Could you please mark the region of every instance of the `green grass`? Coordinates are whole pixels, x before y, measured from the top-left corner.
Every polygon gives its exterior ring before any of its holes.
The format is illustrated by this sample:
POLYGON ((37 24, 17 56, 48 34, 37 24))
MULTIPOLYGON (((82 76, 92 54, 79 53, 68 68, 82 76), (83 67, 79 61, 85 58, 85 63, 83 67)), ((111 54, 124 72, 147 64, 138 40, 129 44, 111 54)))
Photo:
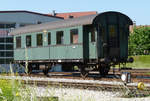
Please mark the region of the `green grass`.
POLYGON ((127 66, 129 67, 136 68, 140 68, 145 69, 143 68, 148 69, 150 69, 150 55, 141 55, 139 56, 131 56, 134 58, 134 62, 132 63, 128 63, 127 66))
POLYGON ((0 79, 0 91, 1 89, 0 96, 0 101, 11 101, 16 97, 19 95, 16 96, 17 92, 18 94, 18 88, 17 90, 16 86, 19 86, 17 81, 8 80, 0 79))

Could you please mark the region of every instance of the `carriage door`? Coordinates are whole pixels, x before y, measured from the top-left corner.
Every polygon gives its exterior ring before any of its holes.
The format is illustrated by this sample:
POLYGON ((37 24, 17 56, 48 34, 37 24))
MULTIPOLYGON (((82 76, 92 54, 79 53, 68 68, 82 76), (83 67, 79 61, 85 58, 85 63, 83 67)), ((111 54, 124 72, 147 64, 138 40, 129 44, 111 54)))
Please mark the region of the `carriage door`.
POLYGON ((99 44, 98 49, 102 50, 100 51, 99 52, 99 57, 110 57, 108 58, 118 57, 120 56, 119 43, 119 38, 118 25, 116 24, 99 24, 98 27, 98 39, 99 43, 98 41, 99 44))
POLYGON ((116 24, 109 24, 108 27, 108 47, 109 45, 108 53, 110 58, 116 57, 120 57, 119 43, 119 36, 118 25, 116 24))

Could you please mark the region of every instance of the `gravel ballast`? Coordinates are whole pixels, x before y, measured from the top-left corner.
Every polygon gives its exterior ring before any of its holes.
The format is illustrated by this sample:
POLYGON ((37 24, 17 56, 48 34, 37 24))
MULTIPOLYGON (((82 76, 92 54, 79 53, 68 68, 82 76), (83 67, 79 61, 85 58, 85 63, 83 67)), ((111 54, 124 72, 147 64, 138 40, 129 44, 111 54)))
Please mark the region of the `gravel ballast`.
POLYGON ((30 89, 32 89, 33 93, 35 93, 34 95, 45 97, 50 96, 58 97, 59 101, 150 101, 150 97, 142 98, 121 98, 121 92, 116 92, 100 91, 96 91, 90 90, 80 89, 64 88, 53 88, 37 87, 31 87, 30 85, 30 89))
MULTIPOLYGON (((150 97, 140 98, 121 98, 122 94, 122 92, 106 91, 98 91, 82 89, 64 88, 63 88, 60 86, 59 88, 49 87, 43 87, 31 86, 27 85, 27 86, 31 91, 31 95, 37 96, 40 97, 49 97, 51 96, 58 97, 59 101, 150 101, 150 97)), ((21 76, 23 77, 17 76, 0 76, 1 79, 10 79, 27 80, 44 81, 62 82, 72 82, 89 83, 106 84, 110 84, 119 85, 123 83, 121 82, 112 81, 108 81, 90 80, 86 80, 68 79, 51 78, 47 78, 41 77, 42 78, 36 77, 29 77, 21 76)), ((137 85, 137 83, 132 83, 129 85, 137 85)), ((146 84, 146 86, 149 86, 150 84, 146 84)))
MULTIPOLYGON (((107 81, 93 80, 85 80, 71 79, 58 78, 54 78, 42 77, 34 77, 20 76, 1 76, 0 74, 0 78, 3 79, 11 79, 26 80, 41 81, 57 82, 69 82, 82 83, 86 83, 99 84, 103 84, 118 85, 123 85, 123 82, 113 81, 107 81)), ((127 85, 132 86, 136 86, 139 84, 137 83, 130 83, 127 85)), ((149 83, 145 83, 146 88, 147 87, 150 87, 150 84, 149 83)))

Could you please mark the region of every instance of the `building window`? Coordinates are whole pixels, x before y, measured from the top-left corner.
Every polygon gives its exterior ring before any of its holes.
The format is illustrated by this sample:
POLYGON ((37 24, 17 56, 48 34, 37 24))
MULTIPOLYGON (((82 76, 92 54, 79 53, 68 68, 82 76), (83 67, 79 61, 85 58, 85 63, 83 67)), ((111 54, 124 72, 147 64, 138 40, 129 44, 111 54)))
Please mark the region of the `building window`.
POLYGON ((26 47, 31 47, 31 35, 27 35, 29 36, 26 36, 26 47))
POLYGON ((95 42, 95 30, 96 32, 95 28, 91 28, 91 42, 95 42))
POLYGON ((3 52, 0 52, 0 57, 5 57, 5 52, 1 51, 3 52))
POLYGON ((6 52, 6 57, 13 57, 13 52, 6 52))
POLYGON ((5 62, 5 64, 11 64, 9 63, 13 61, 13 59, 6 59, 5 62))
POLYGON ((4 38, 2 38, 4 37, 0 38, 0 43, 4 43, 4 38))
POLYGON ((17 37, 16 38, 16 48, 21 48, 21 36, 17 37))
POLYGON ((56 44, 64 44, 64 38, 63 31, 60 31, 56 32, 56 34, 57 35, 56 38, 57 38, 56 41, 57 39, 56 44))
POLYGON ((5 28, 5 24, 0 24, 0 28, 5 28))
POLYGON ((37 46, 42 46, 43 44, 43 39, 42 34, 37 34, 37 46))
POLYGON ((48 45, 52 44, 51 43, 51 34, 52 33, 48 32, 48 45))
POLYGON ((0 44, 0 50, 5 50, 5 48, 4 44, 0 44))
POLYGON ((0 24, 0 28, 15 28, 15 25, 17 24, 0 24))
POLYGON ((6 48, 6 50, 13 50, 13 45, 9 45, 9 44, 5 46, 6 48))
POLYGON ((10 38, 6 38, 6 43, 13 43, 13 37, 8 37, 10 38))
POLYGON ((70 32, 70 38, 71 44, 75 44, 78 43, 78 29, 71 29, 70 32))

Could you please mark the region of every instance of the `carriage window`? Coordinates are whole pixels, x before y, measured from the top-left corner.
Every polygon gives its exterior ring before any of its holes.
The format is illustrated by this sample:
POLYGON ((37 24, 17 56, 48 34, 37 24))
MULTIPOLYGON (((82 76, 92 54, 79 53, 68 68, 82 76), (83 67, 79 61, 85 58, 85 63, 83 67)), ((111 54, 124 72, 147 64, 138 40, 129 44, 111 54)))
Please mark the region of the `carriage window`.
POLYGON ((36 36, 37 40, 37 46, 42 46, 43 44, 43 39, 42 34, 37 34, 37 38, 36 36))
POLYGON ((56 39, 57 37, 56 41, 57 39, 56 43, 59 44, 64 44, 64 38, 63 31, 57 31, 56 34, 56 39))
POLYGON ((114 25, 109 25, 109 31, 110 37, 116 37, 117 33, 116 34, 116 29, 114 25))
POLYGON ((91 42, 95 42, 95 30, 96 32, 95 28, 91 28, 91 42))
POLYGON ((31 35, 27 35, 29 36, 26 36, 26 47, 31 47, 31 35))
POLYGON ((48 45, 52 44, 51 43, 51 34, 52 33, 48 32, 48 45))
POLYGON ((21 48, 21 36, 17 37, 16 38, 16 48, 21 48))
POLYGON ((70 36, 71 44, 79 43, 78 42, 78 29, 71 29, 70 32, 70 36))

